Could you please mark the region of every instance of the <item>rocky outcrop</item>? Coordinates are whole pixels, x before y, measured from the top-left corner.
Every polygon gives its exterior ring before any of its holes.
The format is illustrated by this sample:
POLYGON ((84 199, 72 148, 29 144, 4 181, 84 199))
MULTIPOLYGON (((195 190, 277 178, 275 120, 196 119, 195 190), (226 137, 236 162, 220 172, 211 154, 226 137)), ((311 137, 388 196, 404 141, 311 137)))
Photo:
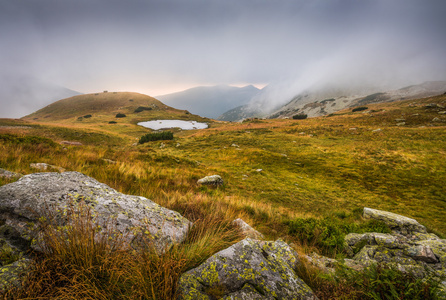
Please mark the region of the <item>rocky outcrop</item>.
POLYGON ((161 253, 169 248, 175 243, 181 243, 185 238, 192 223, 178 213, 162 207, 146 198, 142 197, 123 194, 83 174, 76 172, 67 172, 63 173, 37 173, 24 176, 16 182, 0 187, 0 236, 16 248, 25 248, 30 245, 34 250, 40 250, 38 243, 30 243, 39 236, 39 219, 47 216, 48 209, 54 211, 56 216, 52 221, 54 226, 66 226, 69 219, 67 215, 70 208, 80 203, 84 203, 89 206, 98 226, 104 226, 112 221, 116 229, 123 237, 126 243, 132 246, 137 246, 143 237, 151 240, 156 250, 161 253))
POLYGON ((212 175, 211 176, 207 176, 198 180, 197 182, 198 184, 216 186, 220 186, 224 184, 224 182, 220 175, 212 175))
POLYGON ((317 299, 310 288, 296 275, 294 270, 298 261, 298 255, 290 246, 281 240, 270 242, 260 241, 247 238, 230 247, 215 254, 198 267, 187 272, 181 276, 178 289, 179 299, 276 299, 317 299))
MULTIPOLYGON (((342 264, 355 270, 359 271, 373 264, 386 264, 387 266, 406 273, 410 273, 420 278, 431 277, 444 280, 446 277, 446 239, 441 239, 433 233, 427 233, 426 228, 415 220, 398 214, 368 208, 364 208, 364 218, 369 218, 379 220, 384 222, 393 231, 388 234, 371 232, 362 234, 352 233, 348 234, 345 238, 345 250, 350 258, 339 261, 314 254, 306 257, 309 262, 323 271, 327 273, 333 273, 335 264, 342 264)), ((440 287, 446 291, 446 282, 443 282, 440 287)))

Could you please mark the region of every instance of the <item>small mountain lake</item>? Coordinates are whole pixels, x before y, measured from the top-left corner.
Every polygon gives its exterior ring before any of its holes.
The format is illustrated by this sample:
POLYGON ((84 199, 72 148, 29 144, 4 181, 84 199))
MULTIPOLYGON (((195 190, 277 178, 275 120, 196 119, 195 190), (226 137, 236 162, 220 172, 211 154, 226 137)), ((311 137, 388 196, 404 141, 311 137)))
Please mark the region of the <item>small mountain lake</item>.
POLYGON ((153 120, 155 121, 140 122, 136 124, 138 125, 155 130, 173 128, 179 128, 183 130, 203 129, 208 128, 208 124, 195 121, 172 120, 171 120, 153 120))

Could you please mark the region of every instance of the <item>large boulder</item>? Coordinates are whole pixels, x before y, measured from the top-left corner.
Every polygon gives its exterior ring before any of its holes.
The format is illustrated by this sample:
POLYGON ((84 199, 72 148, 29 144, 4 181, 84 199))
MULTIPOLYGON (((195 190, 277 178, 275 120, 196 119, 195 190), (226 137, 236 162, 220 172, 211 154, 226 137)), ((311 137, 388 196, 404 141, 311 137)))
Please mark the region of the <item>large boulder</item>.
POLYGON ((183 274, 180 279, 178 291, 181 299, 260 299, 317 299, 310 288, 297 276, 294 270, 298 261, 297 253, 287 244, 281 240, 270 242, 260 241, 247 238, 218 253, 208 259, 201 265, 183 274))
POLYGON ((112 222, 118 233, 122 233, 125 243, 136 247, 144 236, 152 240, 157 252, 162 253, 176 243, 181 243, 185 238, 192 223, 176 212, 167 209, 143 197, 123 194, 96 180, 78 172, 66 172, 64 173, 37 173, 24 176, 16 182, 0 187, 0 237, 7 241, 11 245, 22 250, 28 246, 36 250, 40 250, 39 243, 31 243, 39 238, 39 220, 48 216, 48 212, 52 211, 55 217, 52 221, 58 226, 65 226, 69 220, 67 215, 72 207, 80 203, 86 203, 91 209, 91 214, 98 226, 104 226, 112 222))

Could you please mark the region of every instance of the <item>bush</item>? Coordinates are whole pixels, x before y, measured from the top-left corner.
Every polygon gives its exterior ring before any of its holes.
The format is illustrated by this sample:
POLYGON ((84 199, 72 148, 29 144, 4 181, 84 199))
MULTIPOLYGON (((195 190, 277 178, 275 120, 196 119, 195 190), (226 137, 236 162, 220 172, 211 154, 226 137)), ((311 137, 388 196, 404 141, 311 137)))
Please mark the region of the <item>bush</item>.
POLYGON ((116 118, 121 118, 126 117, 126 115, 122 113, 118 113, 117 115, 116 113, 116 118))
POLYGON ((390 229, 382 222, 374 220, 371 220, 357 224, 350 219, 354 216, 341 213, 337 213, 332 217, 326 217, 322 219, 310 218, 299 218, 285 222, 289 229, 287 232, 297 238, 302 244, 315 246, 321 250, 324 255, 334 255, 344 250, 344 237, 349 233, 379 232, 384 233, 389 233, 390 229))
POLYGON ((293 118, 294 119, 305 119, 307 118, 307 114, 296 114, 298 115, 294 115, 293 118))
POLYGON ((83 118, 90 118, 93 116, 90 114, 86 114, 88 115, 83 116, 83 118))
POLYGON ((139 113, 139 112, 152 110, 152 108, 150 107, 145 107, 141 106, 139 107, 136 109, 135 109, 134 113, 139 113))
POLYGON ((164 131, 166 132, 150 133, 146 134, 141 137, 139 141, 139 144, 148 143, 146 142, 161 140, 172 140, 173 138, 173 133, 170 131, 164 131))
POLYGON ((335 266, 336 273, 332 274, 321 274, 318 268, 303 260, 297 269, 297 273, 300 278, 312 288, 316 296, 321 300, 328 299, 356 299, 365 300, 390 299, 394 300, 411 299, 440 299, 439 294, 439 279, 430 277, 420 278, 416 278, 414 275, 396 270, 385 264, 373 264, 362 271, 357 271, 349 268, 341 264, 335 266))
POLYGON ((354 112, 366 110, 369 108, 364 106, 362 107, 357 107, 352 109, 352 112, 354 112))
POLYGON ((53 147, 57 147, 58 145, 52 140, 48 138, 36 136, 20 136, 12 134, 0 134, 0 141, 1 141, 13 144, 30 145, 44 144, 53 147))
POLYGON ((115 121, 110 121, 107 123, 112 124, 117 124, 117 122, 115 121))

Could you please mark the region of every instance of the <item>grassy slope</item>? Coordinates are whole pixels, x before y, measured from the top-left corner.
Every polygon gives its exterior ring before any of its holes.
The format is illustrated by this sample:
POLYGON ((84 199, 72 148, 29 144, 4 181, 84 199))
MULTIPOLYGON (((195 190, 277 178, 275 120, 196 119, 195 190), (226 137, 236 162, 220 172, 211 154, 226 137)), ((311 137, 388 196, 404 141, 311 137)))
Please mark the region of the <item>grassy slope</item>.
MULTIPOLYGON (((219 220, 229 221, 240 216, 271 238, 283 237, 290 240, 295 238, 288 234, 287 222, 298 217, 313 216, 320 217, 347 214, 365 206, 387 210, 414 218, 441 236, 446 236, 446 197, 444 182, 446 175, 445 153, 446 145, 445 122, 432 122, 435 117, 446 120, 437 110, 425 108, 428 103, 446 104, 446 95, 424 99, 369 105, 369 110, 353 113, 347 109, 332 116, 301 120, 254 120, 243 123, 211 123, 211 129, 195 131, 176 131, 174 141, 164 141, 165 147, 160 148, 160 141, 131 147, 136 136, 150 130, 138 127, 130 122, 125 123, 127 130, 104 130, 101 126, 104 119, 91 119, 91 123, 61 120, 51 122, 0 120, 0 125, 27 124, 32 128, 0 128, 0 133, 47 136, 57 141, 73 137, 86 146, 64 148, 55 145, 0 142, 0 167, 25 174, 35 172, 28 167, 31 162, 45 162, 90 175, 122 192, 145 196, 167 207, 178 210, 194 221, 210 215, 219 220), (197 186, 196 182, 201 176, 221 174, 226 183, 223 188, 215 189, 197 186), (406 119, 406 125, 398 126, 395 119, 406 119), (117 164, 111 164, 103 159, 113 159, 117 164)), ((192 117, 181 112, 178 116, 192 117)))
MULTIPOLYGON (((444 161, 445 138, 444 123, 431 121, 439 115, 437 110, 424 108, 423 105, 432 102, 441 103, 445 101, 445 96, 431 98, 373 105, 368 111, 354 113, 343 111, 333 116, 302 120, 258 120, 242 123, 214 123, 209 130, 176 132, 176 141, 166 142, 167 148, 159 149, 159 143, 155 142, 135 147, 127 146, 116 149, 108 149, 109 155, 127 165, 143 165, 149 162, 172 172, 179 171, 190 176, 187 186, 197 191, 194 181, 198 177, 215 173, 223 175, 227 184, 224 190, 225 195, 249 199, 254 203, 264 203, 280 209, 285 208, 292 214, 324 215, 333 210, 350 210, 364 206, 386 209, 413 217, 441 232, 446 232, 444 213, 446 209, 442 179, 446 176, 444 161), (406 119, 406 125, 397 127, 395 119, 406 119), (129 155, 115 157, 121 150, 129 155)), ((130 145, 138 135, 150 131, 126 122, 127 132, 114 132, 109 136, 94 117, 85 122, 72 123, 71 117, 62 122, 64 127, 39 123, 30 129, 18 129, 36 135, 42 135, 58 140, 70 138, 94 145, 130 145)), ((133 94, 122 93, 110 107, 115 106, 133 94)), ((68 162, 62 162, 67 169, 79 170, 78 166, 70 166, 68 162)), ((30 171, 24 166, 17 166, 25 173, 30 171)), ((136 107, 142 104, 134 96, 136 107)), ((58 164, 56 155, 51 163, 58 164)), ((177 190, 176 186, 169 186, 170 190, 177 190)), ((100 97, 106 94, 100 94, 88 97, 100 97)), ((4 160, 1 166, 8 168, 4 160)), ((157 197, 156 192, 149 197, 157 197)), ((32 115, 24 119, 32 119, 32 115)))

